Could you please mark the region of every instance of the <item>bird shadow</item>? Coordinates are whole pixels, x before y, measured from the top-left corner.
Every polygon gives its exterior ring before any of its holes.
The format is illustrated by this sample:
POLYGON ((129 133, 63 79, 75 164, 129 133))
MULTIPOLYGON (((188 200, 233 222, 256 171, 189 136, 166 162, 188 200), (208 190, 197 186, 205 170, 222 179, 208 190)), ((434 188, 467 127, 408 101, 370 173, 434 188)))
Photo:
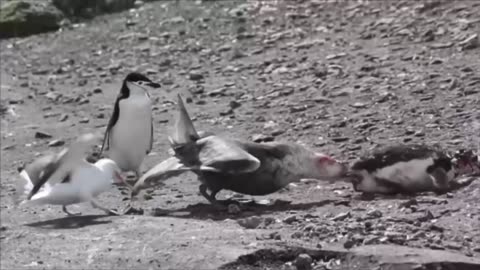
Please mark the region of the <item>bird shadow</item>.
POLYGON ((337 200, 325 200, 317 202, 301 203, 297 203, 293 204, 289 201, 277 200, 271 204, 259 204, 254 201, 248 202, 247 203, 230 200, 226 201, 221 201, 225 208, 220 208, 216 205, 204 203, 199 203, 187 206, 183 208, 170 210, 155 208, 151 214, 153 216, 164 216, 189 219, 197 219, 204 220, 209 219, 217 221, 228 219, 239 219, 251 216, 260 216, 272 213, 279 212, 301 210, 306 210, 317 207, 321 207, 325 205, 335 203, 337 200), (227 206, 227 205, 236 205, 240 211, 237 213, 233 213, 229 212, 227 206))
POLYGON ((409 193, 401 194, 403 193, 392 194, 370 193, 365 193, 357 194, 350 196, 351 200, 360 201, 383 201, 410 200, 425 196, 432 195, 440 195, 433 192, 423 192, 421 193, 409 193))
POLYGON ((111 220, 98 220, 104 217, 108 217, 108 215, 86 215, 84 216, 71 216, 43 221, 25 224, 25 226, 40 228, 45 229, 73 229, 80 228, 88 226, 98 225, 111 223, 111 220))

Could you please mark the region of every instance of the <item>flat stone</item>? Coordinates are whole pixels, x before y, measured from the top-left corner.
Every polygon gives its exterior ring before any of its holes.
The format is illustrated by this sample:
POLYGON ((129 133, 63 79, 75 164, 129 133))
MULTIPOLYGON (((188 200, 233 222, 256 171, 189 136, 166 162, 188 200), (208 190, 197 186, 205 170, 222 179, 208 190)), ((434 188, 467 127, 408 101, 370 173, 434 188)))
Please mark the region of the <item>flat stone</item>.
POLYGON ((65 141, 61 140, 53 140, 49 142, 48 146, 51 147, 56 147, 63 146, 65 143, 65 141))
POLYGON ((41 131, 37 131, 35 134, 35 138, 39 139, 43 139, 52 138, 52 135, 49 134, 41 131))

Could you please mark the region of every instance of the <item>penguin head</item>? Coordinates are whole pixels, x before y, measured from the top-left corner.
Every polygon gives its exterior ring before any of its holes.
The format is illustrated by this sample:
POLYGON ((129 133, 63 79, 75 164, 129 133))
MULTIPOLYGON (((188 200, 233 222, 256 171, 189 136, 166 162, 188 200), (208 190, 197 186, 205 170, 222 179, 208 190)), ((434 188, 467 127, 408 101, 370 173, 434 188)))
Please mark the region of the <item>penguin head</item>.
POLYGON ((475 173, 479 173, 480 171, 480 164, 479 155, 477 154, 472 150, 470 150, 460 149, 453 154, 452 162, 458 174, 475 173))
POLYGON ((153 82, 146 76, 140 73, 132 72, 127 75, 124 80, 121 91, 122 96, 127 97, 131 95, 143 95, 148 94, 150 90, 160 88, 160 84, 153 82))

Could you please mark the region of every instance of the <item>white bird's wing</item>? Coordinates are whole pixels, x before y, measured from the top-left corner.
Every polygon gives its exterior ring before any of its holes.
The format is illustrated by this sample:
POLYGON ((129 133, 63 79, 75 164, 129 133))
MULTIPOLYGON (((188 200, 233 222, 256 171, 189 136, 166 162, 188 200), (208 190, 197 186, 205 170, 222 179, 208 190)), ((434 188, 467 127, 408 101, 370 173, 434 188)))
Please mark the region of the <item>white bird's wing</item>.
POLYGON ((63 153, 67 150, 65 148, 61 153, 45 155, 41 157, 36 159, 31 163, 25 166, 23 170, 19 174, 23 181, 16 181, 16 191, 14 200, 15 204, 20 203, 24 196, 28 196, 28 194, 33 190, 34 186, 38 186, 38 190, 43 187, 47 189, 50 185, 47 183, 41 184, 40 181, 44 175, 51 175, 52 172, 51 169, 53 167, 48 165, 55 162, 59 155, 63 153))
MULTIPOLYGON (((59 153, 55 155, 50 155, 42 157, 36 160, 29 165, 24 170, 33 186, 28 195, 27 200, 28 200, 39 191, 41 187, 45 185, 47 181, 52 185, 61 182, 65 182, 69 181, 69 176, 72 169, 84 160, 88 150, 95 145, 96 142, 99 137, 96 135, 90 133, 79 136, 76 141, 71 144, 69 148, 64 149, 59 153)), ((22 178, 26 178, 24 173, 22 178)))

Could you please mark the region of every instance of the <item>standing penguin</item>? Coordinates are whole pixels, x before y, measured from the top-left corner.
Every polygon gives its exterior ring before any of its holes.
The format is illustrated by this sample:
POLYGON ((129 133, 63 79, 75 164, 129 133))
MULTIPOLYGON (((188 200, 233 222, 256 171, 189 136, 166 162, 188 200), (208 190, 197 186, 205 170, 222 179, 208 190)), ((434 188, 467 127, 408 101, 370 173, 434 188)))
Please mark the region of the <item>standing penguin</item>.
POLYGON ((159 83, 155 83, 142 74, 133 72, 128 74, 124 80, 119 94, 114 105, 114 110, 107 127, 104 137, 100 155, 106 150, 109 157, 124 171, 134 171, 138 178, 141 174, 140 168, 145 156, 152 150, 153 140, 152 103, 148 91, 160 87, 159 83))
MULTIPOLYGON (((457 154, 455 158, 437 147, 418 144, 401 144, 377 149, 371 155, 363 157, 352 165, 350 170, 351 180, 354 190, 366 193, 394 194, 398 193, 411 194, 419 192, 432 191, 439 193, 447 192, 465 185, 454 181, 456 175, 458 175, 460 164, 454 161, 466 155, 457 154)), ((462 158, 463 162, 467 162, 472 166, 477 166, 467 158, 462 158)), ((467 165, 461 165, 462 168, 467 165)))

